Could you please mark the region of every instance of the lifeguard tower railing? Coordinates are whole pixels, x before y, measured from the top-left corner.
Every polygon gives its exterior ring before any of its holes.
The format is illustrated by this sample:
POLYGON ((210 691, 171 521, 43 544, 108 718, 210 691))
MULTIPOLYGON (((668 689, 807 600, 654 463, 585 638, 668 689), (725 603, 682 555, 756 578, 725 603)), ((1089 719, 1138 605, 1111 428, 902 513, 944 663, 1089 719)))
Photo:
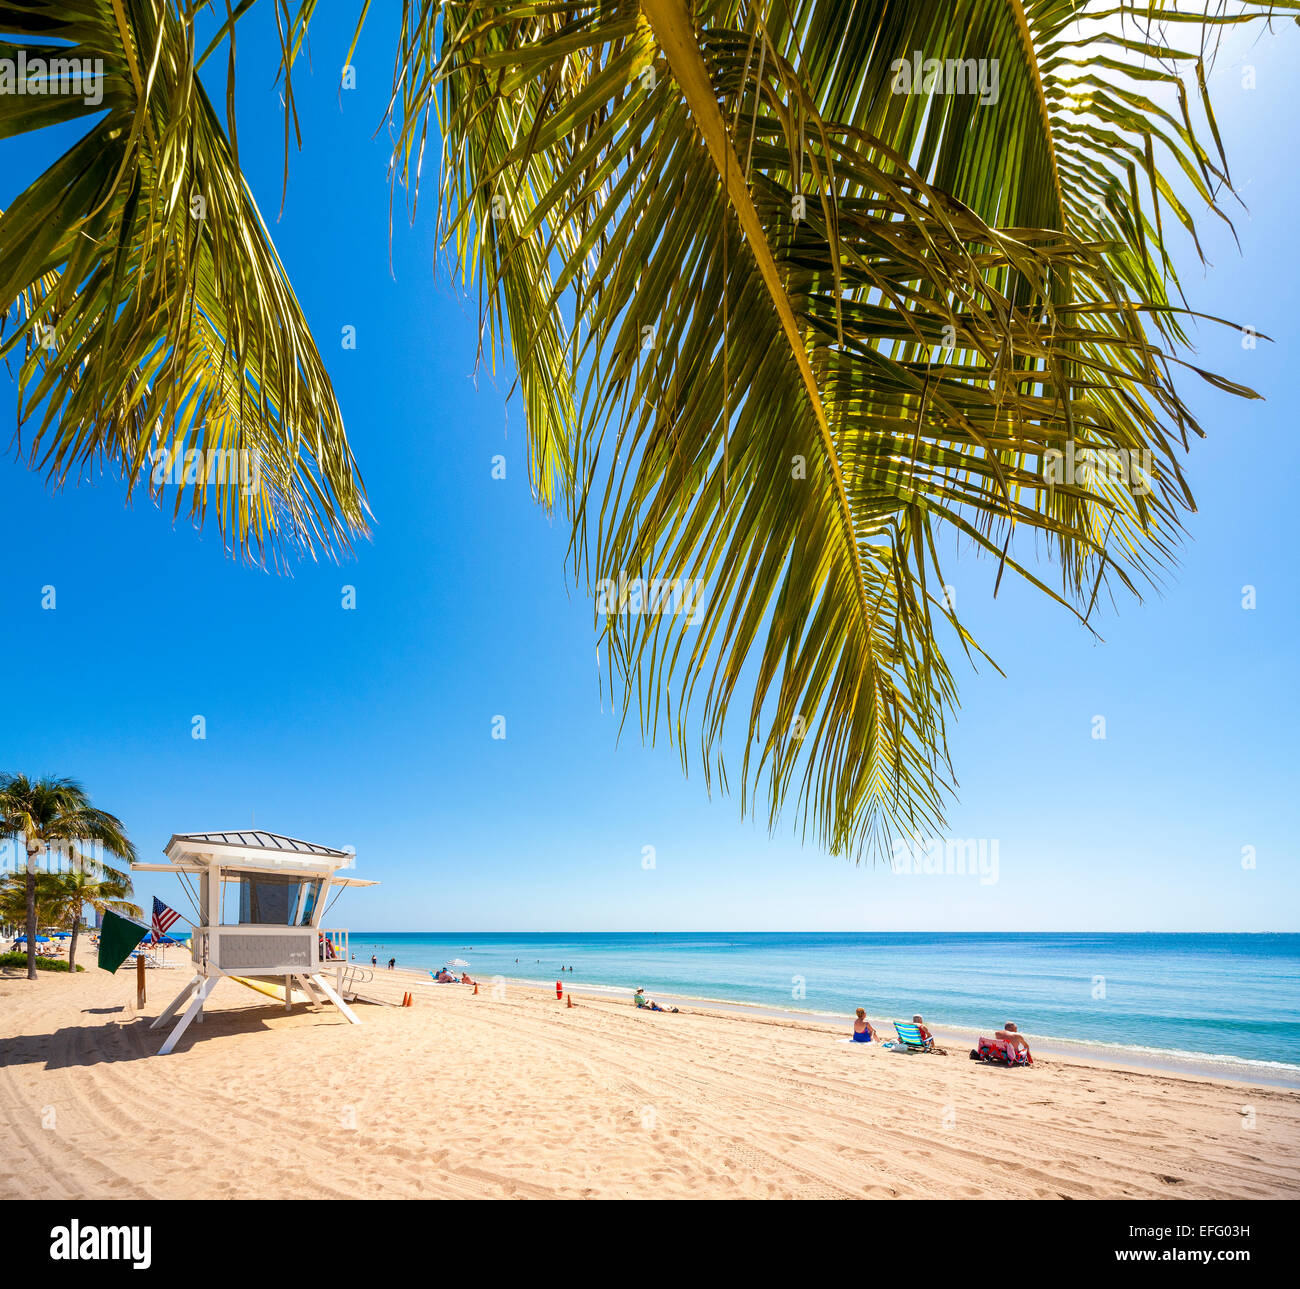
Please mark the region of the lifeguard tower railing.
POLYGON ((350 938, 348 929, 332 929, 322 928, 320 933, 324 941, 319 945, 322 966, 338 962, 347 963, 350 958, 350 938))

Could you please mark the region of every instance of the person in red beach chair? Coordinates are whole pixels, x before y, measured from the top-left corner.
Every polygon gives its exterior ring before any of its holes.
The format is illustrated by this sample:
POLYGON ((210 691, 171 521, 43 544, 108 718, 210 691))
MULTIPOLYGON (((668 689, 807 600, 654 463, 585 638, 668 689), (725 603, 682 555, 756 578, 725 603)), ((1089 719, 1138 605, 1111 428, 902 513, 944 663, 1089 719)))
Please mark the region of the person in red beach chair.
POLYGON ((991 1040, 983 1036, 979 1037, 977 1050, 971 1051, 971 1059, 1007 1066, 1032 1065, 1033 1059, 1028 1044, 1014 1022, 1006 1022, 1004 1029, 996 1031, 995 1038, 991 1040))

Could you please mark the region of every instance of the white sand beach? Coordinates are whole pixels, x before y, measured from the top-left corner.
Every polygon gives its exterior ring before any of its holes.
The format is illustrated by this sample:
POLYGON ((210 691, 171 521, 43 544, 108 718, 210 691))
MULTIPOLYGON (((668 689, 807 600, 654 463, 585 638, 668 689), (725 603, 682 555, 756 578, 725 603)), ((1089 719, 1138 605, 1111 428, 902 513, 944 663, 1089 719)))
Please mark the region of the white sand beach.
POLYGON ((1031 1070, 982 1067, 954 1046, 948 1056, 907 1055, 839 1042, 848 1029, 707 1012, 649 1015, 622 1001, 582 998, 571 1009, 534 989, 508 986, 501 996, 385 971, 370 989, 394 1000, 412 990, 412 1008, 358 1005, 361 1026, 351 1026, 333 1009, 284 1008, 228 981, 217 990, 204 1023, 192 1026, 172 1055, 155 1056, 163 1034, 147 1027, 183 981, 184 952, 173 951, 174 968, 148 972, 148 1006, 135 1013, 133 972, 98 972, 87 947, 85 974, 0 975, 0 1198, 514 1197, 889 1198, 1300 1197, 1300 1091, 1141 1071, 1045 1055, 1031 1070))

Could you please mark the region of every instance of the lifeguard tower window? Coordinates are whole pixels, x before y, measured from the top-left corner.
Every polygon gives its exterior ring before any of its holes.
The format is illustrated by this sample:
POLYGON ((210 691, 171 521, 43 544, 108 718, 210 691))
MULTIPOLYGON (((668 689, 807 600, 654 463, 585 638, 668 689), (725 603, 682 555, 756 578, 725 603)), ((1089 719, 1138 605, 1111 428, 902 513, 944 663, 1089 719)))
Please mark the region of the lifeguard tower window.
POLYGON ((305 926, 310 925, 322 885, 321 881, 289 876, 242 874, 238 878, 240 905, 239 923, 246 924, 305 926))

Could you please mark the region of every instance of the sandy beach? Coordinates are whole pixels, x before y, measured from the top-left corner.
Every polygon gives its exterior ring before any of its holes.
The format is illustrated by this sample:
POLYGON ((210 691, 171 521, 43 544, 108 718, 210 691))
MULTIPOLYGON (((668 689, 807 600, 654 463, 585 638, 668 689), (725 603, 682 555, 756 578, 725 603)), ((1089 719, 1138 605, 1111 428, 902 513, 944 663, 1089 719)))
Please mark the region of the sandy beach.
POLYGON ((284 1008, 228 981, 215 992, 210 1011, 169 1057, 155 1057, 162 1035, 147 1026, 183 982, 184 952, 173 951, 174 968, 148 972, 148 1006, 135 1012, 133 972, 0 976, 0 1198, 444 1197, 449 1198, 926 1198, 1295 1197, 1300 1194, 1300 1092, 1042 1057, 1031 1070, 981 1067, 956 1046, 943 1058, 840 1043, 847 1029, 712 1013, 646 1014, 621 1001, 582 998, 571 1009, 532 989, 434 986, 407 972, 381 973, 368 992, 397 1001, 408 988, 416 995, 412 1008, 358 1004, 359 1027, 334 1012, 284 1008))

